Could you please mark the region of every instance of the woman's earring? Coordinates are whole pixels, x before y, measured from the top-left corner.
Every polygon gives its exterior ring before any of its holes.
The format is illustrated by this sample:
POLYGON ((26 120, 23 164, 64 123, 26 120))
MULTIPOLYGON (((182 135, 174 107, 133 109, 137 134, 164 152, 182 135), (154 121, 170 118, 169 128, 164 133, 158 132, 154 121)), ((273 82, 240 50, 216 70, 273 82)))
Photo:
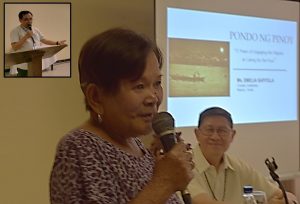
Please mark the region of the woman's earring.
POLYGON ((98 119, 98 123, 101 124, 103 120, 101 116, 102 115, 98 113, 97 115, 98 119))

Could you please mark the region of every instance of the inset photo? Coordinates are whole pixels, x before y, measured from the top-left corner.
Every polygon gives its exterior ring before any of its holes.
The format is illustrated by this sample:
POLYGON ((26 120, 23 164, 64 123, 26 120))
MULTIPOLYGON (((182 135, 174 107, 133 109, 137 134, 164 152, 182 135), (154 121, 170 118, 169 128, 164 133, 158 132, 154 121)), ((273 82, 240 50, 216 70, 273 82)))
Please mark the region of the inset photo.
POLYGON ((23 3, 19 2, 4 2, 4 9, 4 75, 5 78, 45 78, 49 77, 62 78, 71 78, 71 3, 67 2, 56 3, 44 2, 29 2, 23 3))
POLYGON ((174 97, 185 97, 218 96, 230 96, 230 80, 229 57, 229 42, 184 39, 174 38, 169 38, 169 56, 170 60, 169 65, 169 96, 174 97))

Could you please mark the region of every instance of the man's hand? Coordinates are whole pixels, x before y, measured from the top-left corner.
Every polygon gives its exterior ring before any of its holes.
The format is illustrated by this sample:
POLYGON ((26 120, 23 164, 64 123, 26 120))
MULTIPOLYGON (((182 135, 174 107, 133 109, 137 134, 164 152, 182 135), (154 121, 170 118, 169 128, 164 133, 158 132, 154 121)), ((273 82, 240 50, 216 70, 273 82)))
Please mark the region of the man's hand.
POLYGON ((58 45, 64 45, 66 41, 67 40, 63 40, 61 41, 57 41, 58 45))
POLYGON ((33 35, 33 31, 29 30, 26 32, 25 38, 26 36, 26 39, 31 38, 33 35))

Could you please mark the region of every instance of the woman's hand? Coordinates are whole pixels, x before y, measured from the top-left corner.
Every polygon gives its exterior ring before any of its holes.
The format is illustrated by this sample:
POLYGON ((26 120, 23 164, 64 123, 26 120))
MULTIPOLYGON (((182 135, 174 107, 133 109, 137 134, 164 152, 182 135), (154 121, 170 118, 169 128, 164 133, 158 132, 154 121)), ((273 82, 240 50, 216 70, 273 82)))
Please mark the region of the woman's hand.
MULTIPOLYGON (((163 146, 160 141, 159 136, 155 135, 154 137, 153 135, 153 140, 150 146, 149 150, 152 152, 156 159, 157 159, 161 158, 164 153, 163 146)), ((176 140, 179 142, 184 142, 184 141, 181 137, 181 132, 176 132, 175 135, 176 133, 175 137, 176 135, 176 140)), ((187 150, 191 151, 192 150, 191 146, 192 145, 188 143, 187 145, 186 143, 186 146, 187 150)))
POLYGON ((193 177, 192 169, 194 168, 194 164, 192 160, 192 156, 191 152, 187 150, 187 146, 184 142, 180 142, 175 144, 173 148, 168 152, 161 156, 157 159, 154 171, 153 180, 158 179, 158 181, 165 185, 169 186, 173 192, 180 190, 184 190, 190 181, 193 177))

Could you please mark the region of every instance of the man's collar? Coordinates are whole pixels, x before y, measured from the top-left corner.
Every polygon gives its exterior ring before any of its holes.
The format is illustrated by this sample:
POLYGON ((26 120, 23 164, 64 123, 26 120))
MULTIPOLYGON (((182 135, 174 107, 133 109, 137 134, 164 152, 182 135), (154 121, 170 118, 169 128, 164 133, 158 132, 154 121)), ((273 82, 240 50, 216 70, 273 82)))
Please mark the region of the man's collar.
MULTIPOLYGON (((201 150, 199 145, 197 145, 193 150, 194 153, 195 167, 199 173, 201 173, 205 171, 211 166, 204 156, 201 150)), ((224 169, 230 169, 234 171, 234 169, 230 162, 226 153, 224 153, 223 158, 222 165, 224 169)))
POLYGON ((210 166, 210 165, 204 156, 201 150, 199 145, 197 145, 193 150, 194 153, 195 167, 199 173, 201 173, 208 169, 210 166))
POLYGON ((223 160, 225 170, 226 169, 230 169, 234 171, 234 169, 232 165, 231 164, 231 163, 228 158, 228 154, 226 153, 224 153, 223 160))
POLYGON ((25 27, 21 24, 20 24, 20 28, 24 30, 25 31, 30 30, 26 27, 25 27))

